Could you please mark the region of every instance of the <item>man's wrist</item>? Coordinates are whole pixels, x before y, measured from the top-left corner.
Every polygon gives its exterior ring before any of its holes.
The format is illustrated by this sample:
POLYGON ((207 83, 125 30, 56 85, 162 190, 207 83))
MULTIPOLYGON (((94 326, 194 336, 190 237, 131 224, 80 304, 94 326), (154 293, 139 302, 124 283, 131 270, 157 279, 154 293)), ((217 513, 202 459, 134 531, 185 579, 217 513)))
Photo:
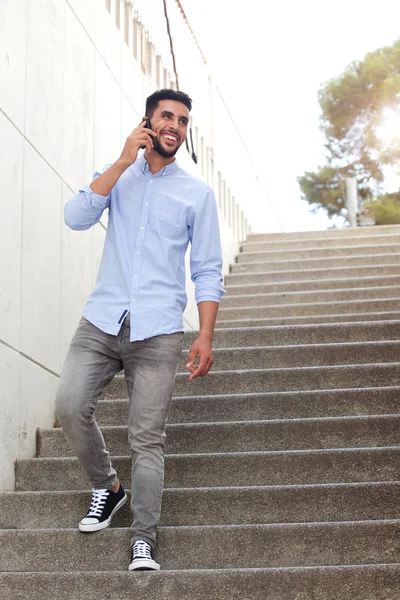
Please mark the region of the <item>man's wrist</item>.
POLYGON ((130 162, 122 159, 118 159, 114 164, 122 174, 132 163, 128 163, 130 162))
POLYGON ((201 338, 206 338, 210 340, 211 342, 213 339, 213 330, 204 329, 200 329, 198 337, 201 338))

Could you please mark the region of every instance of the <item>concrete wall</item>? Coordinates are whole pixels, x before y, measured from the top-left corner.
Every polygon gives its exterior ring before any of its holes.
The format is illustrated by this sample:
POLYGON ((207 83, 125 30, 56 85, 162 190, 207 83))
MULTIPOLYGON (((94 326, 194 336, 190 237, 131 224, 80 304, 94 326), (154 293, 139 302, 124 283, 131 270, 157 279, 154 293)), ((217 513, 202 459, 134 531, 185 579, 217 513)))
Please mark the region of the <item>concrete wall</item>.
MULTIPOLYGON (((145 97, 158 87, 171 86, 170 76, 147 38, 143 27, 123 0, 0 0, 0 188, 2 203, 0 246, 0 437, 0 490, 12 490, 14 486, 13 461, 18 457, 35 456, 35 431, 38 426, 51 427, 54 421, 54 399, 61 367, 71 338, 88 295, 94 285, 106 230, 106 216, 98 226, 86 232, 72 232, 63 223, 62 207, 82 183, 89 182, 95 169, 118 157, 125 139, 142 117, 145 97)), ((229 224, 226 203, 220 192, 218 197, 223 245, 225 271, 237 251, 237 242, 246 234, 245 213, 236 229, 229 224)), ((205 173, 207 143, 198 168, 183 148, 180 152, 180 163, 196 173, 205 173)), ((189 281, 190 301, 185 316, 185 327, 197 327, 197 311, 189 281)), ((215 169, 205 177, 214 182, 215 169)), ((197 113, 200 118, 202 110, 199 102, 197 113)))

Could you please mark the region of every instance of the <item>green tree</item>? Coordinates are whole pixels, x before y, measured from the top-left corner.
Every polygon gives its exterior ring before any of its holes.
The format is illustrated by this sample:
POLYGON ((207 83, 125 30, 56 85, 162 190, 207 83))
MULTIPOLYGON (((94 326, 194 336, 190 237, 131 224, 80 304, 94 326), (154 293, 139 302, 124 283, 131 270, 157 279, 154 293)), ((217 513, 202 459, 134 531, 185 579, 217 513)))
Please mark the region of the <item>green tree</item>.
POLYGON ((303 176, 298 178, 303 197, 312 205, 312 209, 316 211, 318 208, 323 207, 330 218, 339 213, 344 206, 344 191, 339 172, 328 165, 320 168, 318 172, 306 172, 303 176))
POLYGON ((394 140, 390 143, 383 143, 379 136, 379 130, 384 108, 392 108, 400 112, 400 38, 392 46, 381 48, 366 55, 363 60, 351 63, 340 76, 329 81, 320 88, 318 96, 321 109, 321 128, 325 136, 327 165, 320 167, 317 172, 305 174, 298 179, 303 199, 307 200, 314 209, 323 208, 329 216, 340 213, 343 206, 344 191, 343 186, 345 176, 352 176, 356 178, 360 197, 363 203, 377 199, 375 191, 378 184, 384 182, 384 167, 388 165, 398 165, 400 160, 400 140, 394 140))
POLYGON ((378 201, 367 203, 363 206, 367 213, 371 215, 377 225, 394 224, 400 224, 400 192, 397 193, 387 194, 380 196, 378 201))

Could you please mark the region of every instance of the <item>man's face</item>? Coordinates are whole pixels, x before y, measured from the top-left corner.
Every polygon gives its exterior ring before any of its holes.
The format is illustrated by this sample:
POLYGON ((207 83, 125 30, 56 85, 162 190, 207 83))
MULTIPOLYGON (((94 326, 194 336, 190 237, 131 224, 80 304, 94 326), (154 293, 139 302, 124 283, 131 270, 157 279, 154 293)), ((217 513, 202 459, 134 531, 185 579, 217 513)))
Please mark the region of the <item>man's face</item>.
POLYGON ((183 103, 172 100, 161 100, 154 112, 150 120, 152 129, 158 135, 153 140, 154 150, 165 158, 172 158, 175 154, 186 138, 189 119, 189 112, 187 108, 183 103))

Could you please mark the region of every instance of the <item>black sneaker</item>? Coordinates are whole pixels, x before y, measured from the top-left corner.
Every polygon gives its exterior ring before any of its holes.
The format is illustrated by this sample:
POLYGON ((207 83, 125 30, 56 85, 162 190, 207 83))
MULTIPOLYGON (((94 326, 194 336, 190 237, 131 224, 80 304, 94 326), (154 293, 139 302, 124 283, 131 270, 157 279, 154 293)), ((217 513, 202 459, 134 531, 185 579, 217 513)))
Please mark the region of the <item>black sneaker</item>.
POLYGON ((86 515, 79 523, 79 530, 83 532, 91 532, 98 531, 107 527, 110 525, 113 515, 124 505, 127 500, 127 496, 121 483, 117 492, 113 492, 107 489, 92 489, 92 498, 88 513, 86 515))
POLYGON ((160 565, 154 560, 153 556, 153 552, 151 546, 146 542, 142 540, 137 540, 134 544, 131 549, 131 562, 129 566, 129 571, 138 570, 160 570, 160 565))

